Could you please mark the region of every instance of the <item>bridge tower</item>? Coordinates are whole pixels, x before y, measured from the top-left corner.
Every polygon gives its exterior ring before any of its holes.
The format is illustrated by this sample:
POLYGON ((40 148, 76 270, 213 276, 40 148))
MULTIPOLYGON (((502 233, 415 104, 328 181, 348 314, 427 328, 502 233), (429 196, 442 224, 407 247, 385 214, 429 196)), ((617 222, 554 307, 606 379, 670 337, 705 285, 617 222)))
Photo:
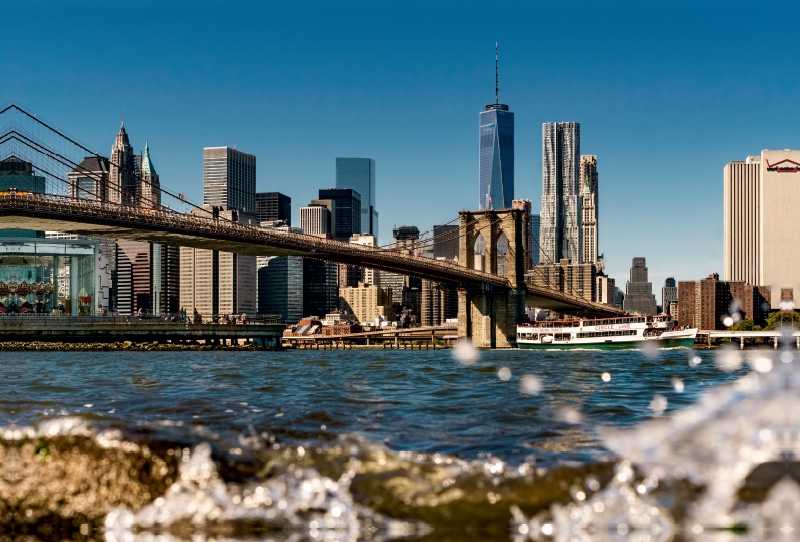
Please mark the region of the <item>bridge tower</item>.
POLYGON ((493 348, 514 346, 516 342, 516 326, 523 321, 525 313, 526 286, 524 281, 525 269, 525 240, 529 234, 524 231, 523 211, 519 209, 460 211, 462 241, 459 260, 466 268, 482 270, 508 279, 509 288, 500 288, 488 283, 461 283, 458 290, 458 336, 471 338, 475 346, 493 348))

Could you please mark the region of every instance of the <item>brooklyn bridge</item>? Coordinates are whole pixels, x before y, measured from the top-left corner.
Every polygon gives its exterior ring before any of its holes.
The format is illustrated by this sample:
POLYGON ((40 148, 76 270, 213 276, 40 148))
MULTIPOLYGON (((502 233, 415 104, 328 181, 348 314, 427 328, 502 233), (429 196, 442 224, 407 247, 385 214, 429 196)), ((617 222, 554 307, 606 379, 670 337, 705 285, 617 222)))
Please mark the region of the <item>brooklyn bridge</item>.
POLYGON ((313 236, 266 228, 225 218, 210 207, 190 203, 185 197, 160 186, 146 192, 147 196, 128 194, 129 188, 117 185, 110 188, 121 196, 116 202, 84 187, 78 192, 67 174, 78 169, 85 156, 99 155, 61 131, 14 104, 0 111, 0 161, 14 159, 27 161, 46 181, 45 191, 13 189, 0 192, 0 227, 58 231, 86 236, 133 240, 259 256, 292 255, 388 271, 432 280, 458 290, 458 335, 471 338, 477 346, 504 347, 514 343, 516 325, 524 319, 526 305, 577 316, 608 317, 624 314, 620 309, 590 301, 557 288, 533 284, 536 269, 527 269, 524 256, 524 224, 521 210, 461 211, 459 228, 460 252, 459 263, 430 259, 395 247, 381 248, 344 243, 313 236), (474 244, 479 235, 485 240, 484 270, 476 270, 474 244), (498 250, 498 240, 503 234, 508 241, 508 248, 503 255, 498 250))

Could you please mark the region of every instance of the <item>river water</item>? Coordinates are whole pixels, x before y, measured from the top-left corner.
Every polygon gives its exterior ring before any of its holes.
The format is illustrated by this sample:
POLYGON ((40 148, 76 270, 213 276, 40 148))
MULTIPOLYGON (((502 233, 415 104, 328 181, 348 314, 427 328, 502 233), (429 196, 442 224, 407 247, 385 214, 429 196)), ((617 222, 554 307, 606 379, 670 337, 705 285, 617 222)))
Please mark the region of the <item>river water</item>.
POLYGON ((607 486, 620 462, 599 436, 608 428, 632 428, 694 405, 702 394, 746 377, 750 369, 720 370, 714 353, 678 349, 649 352, 483 350, 472 365, 458 362, 451 351, 266 351, 4 353, 0 371, 0 424, 3 428, 0 509, 8 537, 14 533, 44 538, 102 539, 117 542, 161 536, 174 539, 233 538, 275 540, 501 540, 524 539, 513 527, 556 504, 574 500, 578 486, 607 486))

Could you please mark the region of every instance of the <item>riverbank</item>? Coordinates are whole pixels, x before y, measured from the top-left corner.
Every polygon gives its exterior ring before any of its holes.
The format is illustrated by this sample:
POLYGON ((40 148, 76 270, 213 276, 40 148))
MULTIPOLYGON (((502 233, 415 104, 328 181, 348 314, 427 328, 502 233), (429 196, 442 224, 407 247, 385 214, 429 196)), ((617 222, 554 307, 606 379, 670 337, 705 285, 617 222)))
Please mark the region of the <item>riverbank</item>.
POLYGON ((246 344, 204 344, 182 343, 162 343, 156 342, 136 343, 129 341, 105 343, 92 342, 88 343, 47 342, 35 341, 31 342, 13 341, 2 341, 0 345, 0 352, 30 352, 39 351, 43 352, 78 351, 204 351, 214 350, 241 351, 275 350, 271 347, 264 347, 252 343, 246 344))

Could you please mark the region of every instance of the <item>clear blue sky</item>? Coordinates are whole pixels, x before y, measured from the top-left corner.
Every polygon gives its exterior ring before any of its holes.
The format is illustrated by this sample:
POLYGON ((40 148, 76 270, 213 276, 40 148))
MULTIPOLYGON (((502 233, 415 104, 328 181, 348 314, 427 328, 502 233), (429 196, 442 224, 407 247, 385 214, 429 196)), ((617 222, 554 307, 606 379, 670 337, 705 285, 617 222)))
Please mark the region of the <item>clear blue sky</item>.
POLYGON ((494 98, 494 42, 500 41, 501 98, 516 114, 516 197, 531 198, 538 211, 541 195, 541 124, 553 121, 581 122, 583 154, 598 154, 600 181, 600 251, 605 253, 609 272, 624 287, 632 257, 645 256, 657 289, 667 276, 691 280, 722 269, 722 169, 725 163, 770 148, 800 148, 800 80, 796 2, 670 1, 663 8, 648 2, 474 2, 467 0, 435 2, 165 2, 46 2, 31 0, 3 6, 7 29, 0 34, 0 102, 17 102, 106 155, 110 152, 124 106, 126 127, 137 152, 149 139, 151 154, 164 186, 202 200, 202 147, 229 145, 258 156, 258 190, 277 190, 292 196, 294 217, 319 189, 334 185, 336 155, 375 158, 381 242, 390 241, 392 225, 413 224, 423 230, 456 217, 459 209, 478 208, 478 112, 494 98))

